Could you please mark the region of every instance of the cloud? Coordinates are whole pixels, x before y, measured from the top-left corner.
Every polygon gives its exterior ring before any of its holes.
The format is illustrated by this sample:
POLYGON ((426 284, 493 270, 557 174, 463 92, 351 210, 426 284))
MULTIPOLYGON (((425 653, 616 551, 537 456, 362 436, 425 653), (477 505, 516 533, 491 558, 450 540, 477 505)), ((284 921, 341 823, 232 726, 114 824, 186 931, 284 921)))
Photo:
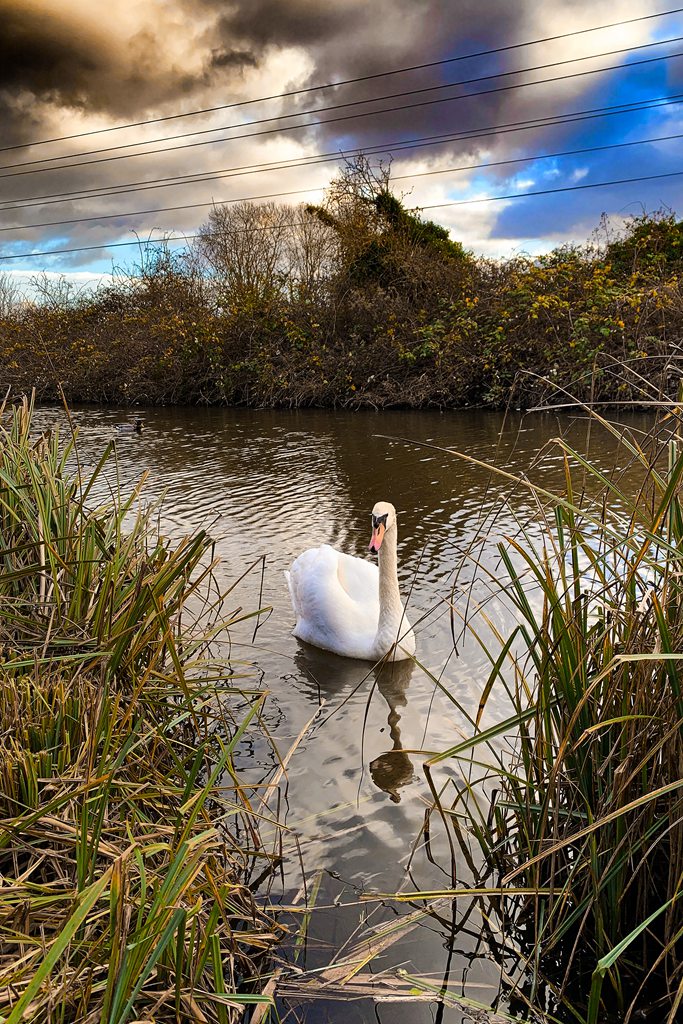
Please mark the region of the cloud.
POLYGON ((228 50, 223 49, 221 50, 213 50, 211 54, 211 66, 219 68, 234 67, 242 68, 246 66, 257 67, 257 60, 252 52, 245 50, 232 49, 228 50))
POLYGON ((183 19, 179 9, 160 0, 151 0, 143 5, 132 5, 124 0, 113 0, 103 5, 94 5, 84 0, 0 0, 0 96, 15 135, 20 135, 27 96, 33 104, 33 123, 24 136, 30 137, 37 122, 50 120, 55 110, 72 110, 117 116, 133 116, 156 109, 168 101, 176 103, 220 80, 216 73, 255 65, 257 59, 251 51, 221 46, 207 47, 206 34, 211 19, 183 19))
MULTIPOLYGON (((651 13, 648 0, 616 0, 601 18, 591 0, 551 0, 540 6, 530 0, 460 0, 336 0, 146 0, 145 5, 116 0, 95 7, 90 0, 0 0, 0 113, 5 147, 78 132, 98 132, 119 124, 250 99, 501 46, 651 13)), ((575 65, 435 91, 434 86, 555 61, 569 60, 676 34, 676 22, 670 18, 637 23, 478 58, 282 99, 52 144, 0 153, 0 165, 59 156, 69 165, 68 155, 140 141, 160 150, 183 142, 153 143, 162 136, 221 127, 222 132, 186 140, 211 144, 119 160, 125 149, 102 155, 106 162, 76 166, 99 156, 77 156, 72 167, 28 166, 12 177, 0 166, 3 200, 17 200, 17 209, 0 211, 0 227, 82 217, 97 218, 87 223, 0 233, 0 251, 97 245, 154 229, 192 233, 206 216, 206 208, 124 216, 129 211, 188 205, 303 188, 320 189, 333 173, 333 165, 319 165, 105 198, 51 202, 63 192, 131 184, 173 175, 200 173, 450 132, 461 132, 666 93, 682 75, 681 60, 474 96, 469 94, 617 63, 627 58, 598 58, 575 65), (309 116, 307 129, 232 141, 214 140, 251 131, 251 121, 419 89, 428 91, 309 116), (43 196, 45 201, 31 206, 26 200, 43 196)), ((657 151, 653 163, 645 148, 541 161, 527 156, 636 138, 668 123, 664 114, 605 119, 501 134, 402 153, 396 168, 403 171, 526 157, 517 164, 478 171, 475 194, 508 194, 533 181, 554 187, 635 169, 675 164, 682 148, 657 151)), ((611 204, 611 194, 597 190, 473 207, 435 210, 433 215, 469 246, 488 253, 519 244, 535 251, 551 240, 570 236, 611 204)), ((471 174, 454 172, 441 178, 414 179, 410 202, 424 204, 437 193, 445 203, 473 196, 471 174)), ((100 252, 60 258, 54 265, 89 266, 105 257, 100 252)), ((645 197, 672 193, 663 186, 635 192, 645 197)), ((128 249, 109 252, 122 261, 128 249)))
POLYGON ((7 97, 29 91, 45 100, 77 104, 82 102, 89 82, 97 82, 106 68, 106 41, 90 25, 77 23, 74 18, 34 6, 18 4, 12 0, 1 0, 0 11, 3 29, 0 35, 0 87, 7 97))

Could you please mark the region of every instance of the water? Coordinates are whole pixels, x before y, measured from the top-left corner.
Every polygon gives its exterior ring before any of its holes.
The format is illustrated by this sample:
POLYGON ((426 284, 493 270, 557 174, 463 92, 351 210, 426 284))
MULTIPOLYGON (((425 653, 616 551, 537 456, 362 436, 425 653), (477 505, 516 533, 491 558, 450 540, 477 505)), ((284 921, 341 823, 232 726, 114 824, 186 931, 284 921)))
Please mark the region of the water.
MULTIPOLYGON (((285 820, 296 837, 309 880, 322 870, 319 904, 299 966, 323 967, 350 938, 362 936, 367 916, 372 924, 411 911, 411 907, 359 902, 362 894, 439 888, 450 884, 450 863, 443 830, 435 822, 431 862, 419 837, 430 793, 421 765, 427 755, 403 751, 440 751, 471 733, 466 716, 434 685, 432 676, 441 680, 463 709, 475 714, 488 672, 487 658, 471 635, 461 636, 460 616, 483 601, 490 621, 505 635, 513 620, 485 577, 502 573, 495 544, 531 521, 536 511, 529 492, 434 447, 449 447, 513 473, 524 472, 547 487, 562 487, 562 457, 557 447, 548 449, 542 465, 535 465, 539 455, 560 432, 607 470, 615 463, 615 441, 580 418, 559 420, 549 415, 503 417, 495 413, 265 411, 175 408, 146 410, 144 433, 123 436, 117 443, 120 476, 125 490, 147 472, 146 498, 163 497, 161 520, 164 534, 177 539, 197 528, 207 528, 216 541, 221 585, 230 585, 254 565, 230 596, 230 608, 272 608, 260 618, 253 647, 254 619, 233 631, 234 655, 255 664, 269 693, 265 717, 283 754, 316 713, 288 768, 285 820), (372 505, 378 500, 389 500, 398 508, 400 580, 418 640, 417 657, 428 671, 404 662, 378 677, 369 666, 304 646, 291 635, 293 619, 283 572, 301 550, 325 542, 366 558, 372 505), (507 506, 496 501, 504 492, 511 497, 507 506)), ((442 903, 438 920, 427 918, 370 967, 374 973, 400 965, 412 974, 428 975, 438 987, 445 977, 455 992, 491 1005, 500 989, 500 969, 484 939, 478 908, 462 900, 442 903)), ((325 1002, 301 1003, 292 1019, 314 1022, 380 1021, 391 1024, 474 1020, 469 1011, 428 1003, 325 1002)), ((75 411, 84 468, 95 465, 117 422, 133 421, 129 411, 85 409, 75 411)), ((292 842, 284 882, 270 897, 286 903, 301 885, 300 870, 292 842)), ((251 741, 241 751, 242 767, 257 772, 269 768, 267 747, 251 741)), ((508 712, 504 694, 492 693, 484 725, 508 712)), ((438 784, 457 782, 453 764, 437 772, 438 784)), ((58 410, 41 409, 36 423, 45 426, 59 416, 58 410)), ((647 415, 629 418, 631 429, 649 429, 647 415)), ((471 872, 463 858, 457 877, 466 884, 471 872)), ((482 634, 491 636, 480 616, 476 621, 482 634)))

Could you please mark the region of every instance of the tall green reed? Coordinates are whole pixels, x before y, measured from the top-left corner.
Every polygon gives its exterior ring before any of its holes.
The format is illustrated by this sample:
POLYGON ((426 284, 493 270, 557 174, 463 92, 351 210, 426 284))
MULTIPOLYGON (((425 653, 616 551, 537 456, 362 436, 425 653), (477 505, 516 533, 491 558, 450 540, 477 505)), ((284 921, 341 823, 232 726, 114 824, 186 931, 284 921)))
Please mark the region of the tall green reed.
POLYGON ((491 908, 527 955, 532 1001, 543 977, 576 1019, 589 1023, 630 1020, 636 1012, 653 1009, 657 1020, 675 1021, 683 999, 683 664, 683 447, 676 433, 661 426, 641 441, 593 414, 597 424, 617 437, 620 457, 629 461, 628 473, 606 473, 560 438, 555 442, 564 459, 564 491, 554 495, 520 478, 535 499, 537 514, 519 523, 517 534, 502 539, 497 548, 507 577, 503 583, 491 571, 490 583, 512 606, 516 624, 507 638, 470 623, 491 664, 470 738, 431 758, 426 767, 430 778, 438 765, 456 759, 466 780, 450 805, 442 792, 438 806, 464 845, 476 842, 484 865, 476 884, 498 886, 501 897, 491 908), (483 730, 481 723, 493 691, 507 693, 512 713, 505 721, 483 730), (511 756, 499 746, 503 735, 512 747, 511 756))
POLYGON ((257 725, 266 694, 255 684, 249 687, 248 668, 212 657, 212 644, 233 623, 220 621, 220 600, 208 597, 213 565, 211 539, 202 531, 173 546, 159 536, 137 490, 123 500, 116 481, 110 446, 92 472, 82 473, 74 436, 33 435, 31 404, 25 401, 17 409, 0 411, 0 1020, 12 1024, 23 1020, 123 1024, 131 1020, 233 1022, 253 1003, 269 1003, 271 997, 260 995, 259 973, 267 969, 267 953, 283 934, 280 925, 261 909, 253 891, 255 873, 266 877, 276 858, 260 837, 254 790, 241 779, 235 759, 242 736, 257 725))

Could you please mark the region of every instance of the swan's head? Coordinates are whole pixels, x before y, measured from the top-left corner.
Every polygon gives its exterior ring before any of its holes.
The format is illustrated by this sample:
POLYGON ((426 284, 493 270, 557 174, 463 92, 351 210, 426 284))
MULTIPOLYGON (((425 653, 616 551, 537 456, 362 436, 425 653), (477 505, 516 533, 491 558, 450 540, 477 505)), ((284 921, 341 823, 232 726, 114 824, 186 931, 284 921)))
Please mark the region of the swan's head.
POLYGON ((372 535, 369 547, 369 551, 379 552, 385 533, 395 527, 396 523, 396 511, 393 505, 387 502, 377 502, 372 511, 372 535))

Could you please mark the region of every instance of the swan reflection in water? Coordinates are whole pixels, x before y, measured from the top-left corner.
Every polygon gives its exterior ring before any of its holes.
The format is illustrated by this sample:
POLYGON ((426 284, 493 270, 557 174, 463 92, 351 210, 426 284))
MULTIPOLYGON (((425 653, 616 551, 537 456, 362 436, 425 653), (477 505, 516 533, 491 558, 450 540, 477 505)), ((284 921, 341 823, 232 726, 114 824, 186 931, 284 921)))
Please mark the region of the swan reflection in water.
POLYGON ((373 781, 378 788, 386 792, 394 803, 400 802, 401 797, 398 790, 412 782, 414 775, 413 765, 409 756, 402 748, 399 724, 402 716, 397 709, 406 707, 407 703, 406 693, 414 667, 414 662, 405 660, 384 664, 374 670, 377 687, 389 706, 388 722, 390 735, 393 745, 391 749, 378 755, 370 764, 370 770, 373 781))
POLYGON ((392 748, 381 753, 370 762, 370 774, 375 785, 388 794, 393 803, 400 803, 400 789, 411 783, 414 777, 414 766, 408 754, 402 750, 400 726, 401 714, 399 710, 407 706, 407 692, 414 669, 414 662, 410 660, 387 662, 375 667, 329 653, 307 644, 301 643, 299 652, 294 656, 297 667, 314 689, 318 698, 337 702, 347 698, 356 687, 361 700, 355 701, 355 706, 361 709, 370 689, 376 687, 388 705, 389 711, 387 719, 392 748))

